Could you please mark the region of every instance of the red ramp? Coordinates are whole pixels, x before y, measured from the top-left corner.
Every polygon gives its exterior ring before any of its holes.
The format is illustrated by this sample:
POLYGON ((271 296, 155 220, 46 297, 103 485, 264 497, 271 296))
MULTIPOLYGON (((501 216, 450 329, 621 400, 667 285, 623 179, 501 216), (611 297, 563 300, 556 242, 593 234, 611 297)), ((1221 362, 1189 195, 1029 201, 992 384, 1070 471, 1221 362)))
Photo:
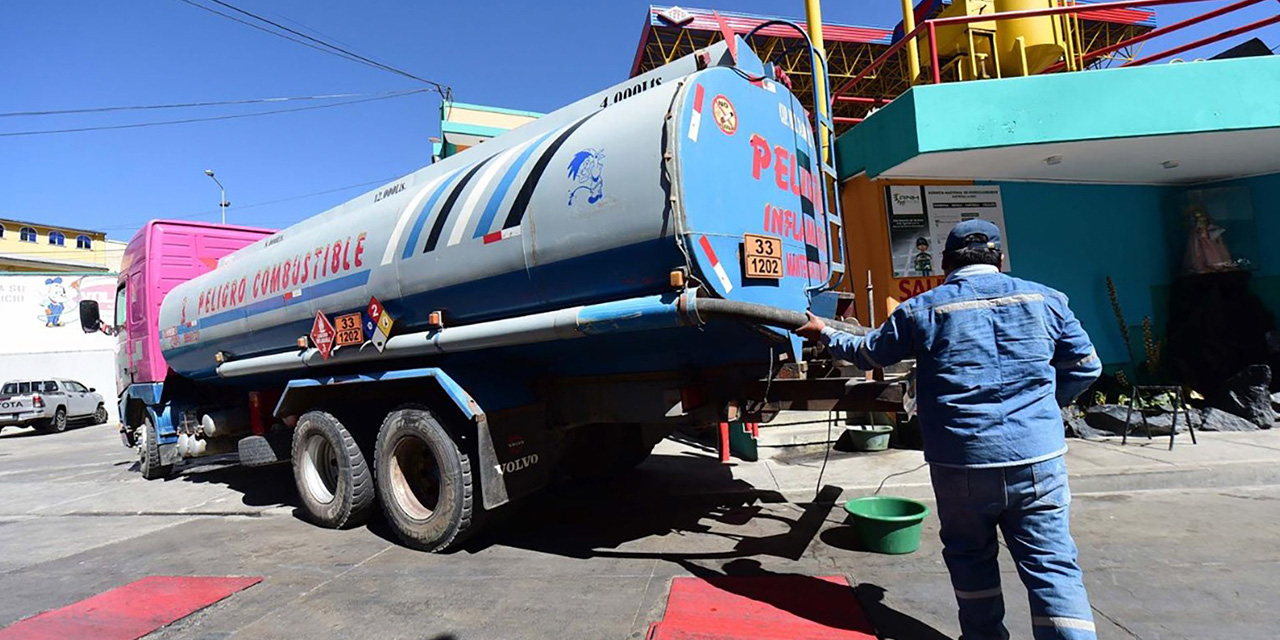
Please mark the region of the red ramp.
POLYGON ((664 619, 650 626, 648 640, 876 640, 875 632, 861 608, 854 591, 845 578, 838 576, 769 575, 745 577, 677 578, 673 580, 664 619))
POLYGON ((96 640, 134 640, 260 582, 261 577, 198 577, 150 576, 70 605, 22 620, 0 630, 0 640, 63 640, 77 638, 92 638, 96 640))

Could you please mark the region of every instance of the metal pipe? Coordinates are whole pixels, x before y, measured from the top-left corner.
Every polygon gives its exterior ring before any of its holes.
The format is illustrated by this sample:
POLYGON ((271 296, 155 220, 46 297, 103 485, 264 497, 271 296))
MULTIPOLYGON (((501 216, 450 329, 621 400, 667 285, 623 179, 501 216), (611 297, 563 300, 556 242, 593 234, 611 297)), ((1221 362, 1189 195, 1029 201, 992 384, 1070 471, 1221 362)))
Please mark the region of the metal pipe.
POLYGON ((1247 32, 1280 22, 1280 15, 1276 15, 1188 43, 1163 52, 1125 63, 1122 67, 1134 66, 1171 56, 1247 32))
MULTIPOLYGON (((901 0, 901 4, 903 15, 903 23, 904 41, 906 34, 915 32, 916 28, 914 8, 912 0, 901 0)), ((918 48, 913 46, 908 49, 907 56, 908 56, 909 84, 913 85, 920 72, 920 64, 918 48)))
POLYGON ((940 63, 937 47, 937 37, 935 21, 931 20, 926 22, 928 29, 928 36, 931 54, 931 71, 933 84, 941 84, 940 63))
POLYGON ((856 96, 836 96, 834 100, 842 102, 847 102, 863 104, 889 104, 893 100, 889 98, 876 98, 856 96))
MULTIPOLYGON (((703 325, 706 318, 719 317, 793 330, 804 324, 808 317, 802 313, 759 304, 707 298, 699 299, 687 294, 640 298, 568 308, 512 318, 395 336, 388 340, 381 353, 370 344, 337 350, 326 361, 315 348, 228 361, 218 366, 217 376, 227 378, 407 357, 444 354, 579 338, 587 336, 703 325)), ((827 324, 845 331, 864 334, 865 328, 824 318, 827 324)))
MULTIPOLYGON (((822 69, 818 69, 815 63, 812 75, 814 84, 814 95, 820 123, 830 114, 830 105, 825 68, 826 55, 823 35, 820 0, 805 0, 806 16, 806 21, 810 39, 810 44, 817 58, 823 62, 822 69)), ((831 148, 830 131, 819 124, 819 142, 823 163, 831 163, 831 148)))
MULTIPOLYGON (((1156 28, 1148 32, 1120 42, 1090 52, 1081 59, 1081 63, 1087 63, 1097 58, 1119 50, 1171 32, 1209 20, 1245 7, 1268 0, 1242 0, 1242 1, 1172 24, 1156 28)), ((1061 62, 1046 69, 1041 73, 1050 73, 1062 70, 1065 65, 1061 62)))

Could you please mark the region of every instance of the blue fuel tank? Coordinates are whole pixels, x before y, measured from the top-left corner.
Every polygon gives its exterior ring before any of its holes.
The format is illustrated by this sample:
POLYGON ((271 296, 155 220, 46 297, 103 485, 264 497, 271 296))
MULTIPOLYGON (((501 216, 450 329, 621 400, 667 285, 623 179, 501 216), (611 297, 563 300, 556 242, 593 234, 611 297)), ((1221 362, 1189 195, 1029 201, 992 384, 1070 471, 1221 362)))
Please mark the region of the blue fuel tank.
POLYGON ((395 319, 394 333, 426 330, 431 312, 440 311, 449 327, 514 317, 568 307, 672 292, 672 271, 682 270, 703 295, 802 311, 811 292, 826 285, 833 263, 818 158, 805 110, 785 86, 764 79, 761 63, 740 40, 737 61, 730 60, 723 42, 707 51, 701 64, 692 55, 584 99, 515 130, 376 189, 226 256, 214 270, 177 287, 163 301, 159 326, 164 356, 173 370, 192 379, 215 379, 218 362, 296 350, 299 337, 308 335, 317 312, 332 317, 364 310, 375 297, 395 319), (763 268, 781 272, 747 279, 744 234, 780 239, 781 261, 765 261, 763 268))

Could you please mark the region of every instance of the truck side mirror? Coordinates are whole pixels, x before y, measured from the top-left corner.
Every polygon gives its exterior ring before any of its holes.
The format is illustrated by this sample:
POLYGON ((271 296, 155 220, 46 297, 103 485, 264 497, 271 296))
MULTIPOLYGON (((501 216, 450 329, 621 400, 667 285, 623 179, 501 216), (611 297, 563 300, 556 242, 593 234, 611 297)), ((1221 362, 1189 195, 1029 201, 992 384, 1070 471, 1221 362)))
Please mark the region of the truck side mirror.
POLYGON ((82 331, 86 333, 95 333, 99 331, 102 324, 98 302, 94 300, 81 300, 79 304, 79 315, 82 331))

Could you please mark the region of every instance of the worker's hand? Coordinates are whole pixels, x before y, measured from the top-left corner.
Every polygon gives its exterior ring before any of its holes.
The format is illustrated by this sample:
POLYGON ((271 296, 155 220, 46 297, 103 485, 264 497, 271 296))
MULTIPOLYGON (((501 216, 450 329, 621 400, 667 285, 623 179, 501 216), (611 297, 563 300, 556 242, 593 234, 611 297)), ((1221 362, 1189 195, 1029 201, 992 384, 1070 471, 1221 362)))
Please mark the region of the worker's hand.
POLYGON ((794 333, 810 341, 818 342, 822 331, 826 325, 821 319, 807 311, 808 321, 800 327, 794 330, 794 333))

